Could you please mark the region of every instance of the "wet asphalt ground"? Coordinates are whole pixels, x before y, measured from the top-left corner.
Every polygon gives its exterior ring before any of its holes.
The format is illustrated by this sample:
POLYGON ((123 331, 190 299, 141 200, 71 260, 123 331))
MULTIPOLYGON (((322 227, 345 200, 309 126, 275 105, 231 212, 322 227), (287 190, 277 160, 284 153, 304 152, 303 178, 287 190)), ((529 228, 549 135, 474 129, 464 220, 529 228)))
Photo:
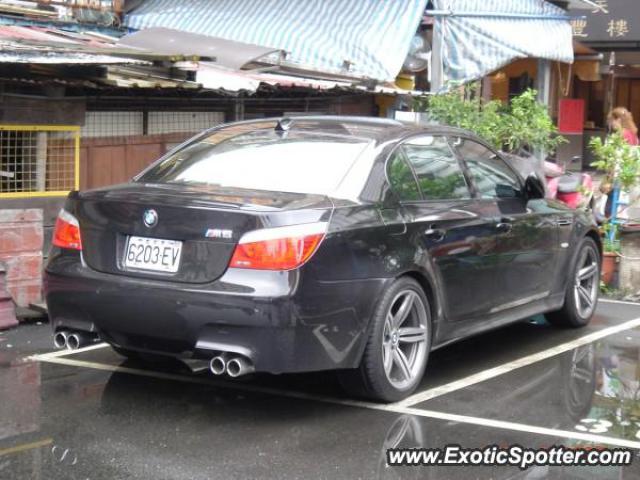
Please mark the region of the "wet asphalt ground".
POLYGON ((206 371, 194 372, 182 364, 152 365, 127 361, 103 344, 78 352, 54 352, 49 325, 32 323, 0 334, 0 479, 233 479, 237 478, 488 479, 640 479, 640 455, 630 467, 532 467, 523 471, 513 466, 454 467, 449 466, 389 467, 386 463, 386 449, 398 447, 439 448, 451 443, 471 447, 518 444, 527 447, 626 447, 640 454, 640 305, 602 302, 590 327, 579 330, 559 330, 539 321, 524 322, 449 346, 432 353, 427 373, 417 393, 405 401, 387 406, 353 400, 342 393, 332 373, 275 376, 256 375, 229 382, 212 376, 206 371))

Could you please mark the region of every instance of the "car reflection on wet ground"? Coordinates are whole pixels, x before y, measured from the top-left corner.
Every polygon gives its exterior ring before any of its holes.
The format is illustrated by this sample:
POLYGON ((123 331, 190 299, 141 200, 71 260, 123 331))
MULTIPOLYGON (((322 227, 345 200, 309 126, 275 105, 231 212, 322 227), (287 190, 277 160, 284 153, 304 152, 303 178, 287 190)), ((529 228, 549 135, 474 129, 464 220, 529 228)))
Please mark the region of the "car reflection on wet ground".
POLYGON ((206 372, 194 373, 181 363, 157 368, 125 361, 108 347, 58 356, 49 354, 51 338, 48 325, 23 327, 0 335, 0 478, 94 479, 333 478, 549 478, 610 479, 640 478, 640 457, 628 467, 535 467, 522 471, 515 467, 387 467, 386 449, 397 447, 440 447, 454 443, 469 447, 518 444, 526 447, 571 446, 640 448, 640 326, 640 306, 603 302, 591 326, 582 330, 557 330, 539 322, 526 322, 434 351, 427 376, 417 394, 403 403, 386 406, 354 401, 342 394, 332 374, 261 376, 226 383, 210 377, 206 372))

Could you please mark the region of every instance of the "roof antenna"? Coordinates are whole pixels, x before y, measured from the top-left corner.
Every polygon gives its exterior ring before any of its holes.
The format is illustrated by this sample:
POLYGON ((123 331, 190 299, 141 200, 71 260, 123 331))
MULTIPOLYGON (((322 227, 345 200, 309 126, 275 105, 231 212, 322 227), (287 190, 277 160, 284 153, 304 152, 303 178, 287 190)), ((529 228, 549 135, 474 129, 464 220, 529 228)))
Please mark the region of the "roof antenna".
POLYGON ((283 133, 288 132, 293 122, 292 118, 286 117, 282 117, 278 122, 275 128, 275 131, 279 133, 283 133))

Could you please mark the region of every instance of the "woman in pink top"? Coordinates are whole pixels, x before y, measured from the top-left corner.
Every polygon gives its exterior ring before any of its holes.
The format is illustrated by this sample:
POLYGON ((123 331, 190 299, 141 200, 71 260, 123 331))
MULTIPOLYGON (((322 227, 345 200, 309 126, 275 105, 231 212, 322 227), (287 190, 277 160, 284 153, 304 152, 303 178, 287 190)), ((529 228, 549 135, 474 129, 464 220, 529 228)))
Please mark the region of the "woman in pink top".
POLYGON ((630 145, 637 146, 640 144, 638 137, 638 129, 634 121, 632 113, 623 107, 617 107, 610 112, 608 116, 608 124, 612 131, 621 132, 624 138, 630 145))

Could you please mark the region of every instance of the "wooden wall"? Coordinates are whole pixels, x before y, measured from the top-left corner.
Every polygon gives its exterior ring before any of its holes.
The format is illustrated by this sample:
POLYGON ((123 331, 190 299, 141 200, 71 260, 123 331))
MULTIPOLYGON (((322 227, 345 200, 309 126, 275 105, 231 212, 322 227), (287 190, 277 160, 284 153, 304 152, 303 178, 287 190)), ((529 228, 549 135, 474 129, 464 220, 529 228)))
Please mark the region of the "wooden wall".
POLYGON ((640 78, 616 78, 616 85, 615 106, 624 106, 632 113, 636 123, 640 123, 640 78))
POLYGON ((82 139, 80 153, 80 189, 84 190, 96 188, 128 181, 152 162, 157 159, 173 146, 189 138, 193 134, 177 133, 172 134, 82 139))

